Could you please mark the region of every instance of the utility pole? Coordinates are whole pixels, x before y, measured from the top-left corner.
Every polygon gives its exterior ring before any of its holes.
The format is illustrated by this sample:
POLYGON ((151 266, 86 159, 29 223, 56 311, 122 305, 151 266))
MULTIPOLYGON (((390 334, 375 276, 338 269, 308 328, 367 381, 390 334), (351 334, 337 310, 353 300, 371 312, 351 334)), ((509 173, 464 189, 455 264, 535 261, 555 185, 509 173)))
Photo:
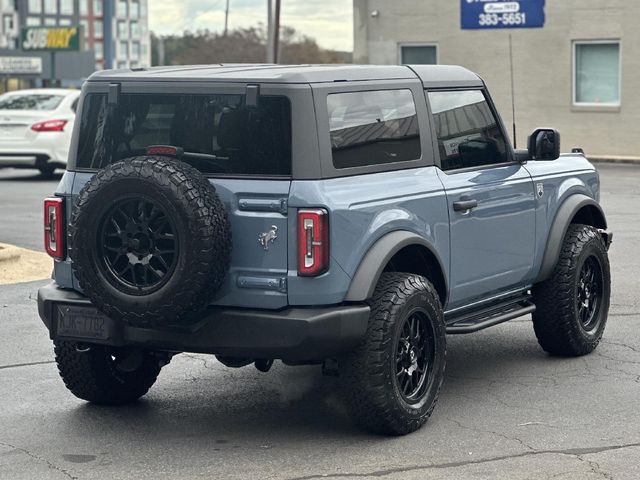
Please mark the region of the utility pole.
POLYGON ((267 34, 266 57, 266 63, 274 63, 273 48, 273 43, 274 39, 273 32, 273 0, 267 0, 267 34))
POLYGON ((280 30, 280 20, 281 0, 275 0, 275 17, 274 21, 273 42, 273 53, 274 63, 279 63, 279 52, 280 30))
POLYGON ((228 31, 228 22, 229 10, 229 6, 230 0, 226 0, 225 17, 224 31, 224 35, 226 38, 228 31))

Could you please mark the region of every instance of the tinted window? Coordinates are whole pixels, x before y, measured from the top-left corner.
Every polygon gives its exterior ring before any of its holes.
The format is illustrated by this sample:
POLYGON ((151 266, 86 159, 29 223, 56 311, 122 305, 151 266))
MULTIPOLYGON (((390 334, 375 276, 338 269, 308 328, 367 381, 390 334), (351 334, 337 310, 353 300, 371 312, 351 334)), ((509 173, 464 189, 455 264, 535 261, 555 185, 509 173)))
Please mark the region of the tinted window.
POLYGON ((40 94, 11 94, 0 96, 0 110, 37 110, 41 111, 54 110, 62 101, 64 97, 60 95, 40 94))
POLYGON ((334 94, 329 95, 327 99, 330 124, 330 134, 333 156, 333 163, 336 168, 344 168, 400 162, 419 159, 421 154, 419 131, 414 100, 410 90, 387 90, 385 91, 355 92, 334 94))
POLYGON ((429 97, 437 134, 442 170, 475 167, 485 165, 501 163, 508 161, 508 147, 501 129, 493 113, 482 92, 478 90, 468 91, 429 92, 429 97))
POLYGON ((107 105, 106 94, 89 94, 85 100, 82 113, 79 148, 76 163, 77 168, 102 168, 111 163, 129 157, 145 154, 147 147, 155 145, 169 145, 182 148, 185 152, 181 159, 208 174, 291 175, 291 110, 289 100, 285 97, 260 96, 258 108, 246 107, 244 95, 181 95, 121 94, 117 105, 107 105))

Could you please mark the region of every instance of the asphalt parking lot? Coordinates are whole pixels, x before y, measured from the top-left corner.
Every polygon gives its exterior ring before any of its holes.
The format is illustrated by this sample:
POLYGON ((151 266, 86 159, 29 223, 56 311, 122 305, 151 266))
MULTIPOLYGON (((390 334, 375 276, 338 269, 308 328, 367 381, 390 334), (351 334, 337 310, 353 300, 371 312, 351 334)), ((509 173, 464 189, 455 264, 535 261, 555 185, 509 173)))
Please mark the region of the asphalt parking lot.
MULTIPOLYGON (((468 336, 449 337, 447 373, 440 400, 430 421, 419 431, 403 438, 384 438, 363 434, 350 422, 336 389, 337 379, 322 376, 319 367, 285 367, 278 363, 270 373, 263 374, 251 367, 230 370, 208 356, 183 354, 175 358, 146 397, 133 406, 116 408, 94 407, 70 395, 57 374, 49 338, 37 315, 35 295, 42 282, 0 286, 0 479, 196 478, 251 479, 380 478, 388 479, 473 478, 536 479, 640 479, 640 264, 640 166, 601 165, 602 200, 615 236, 611 252, 613 291, 611 313, 603 342, 593 355, 575 359, 549 358, 538 346, 528 317, 468 336)), ((41 180, 37 173, 0 170, 0 241, 30 248, 41 248, 41 198, 53 192, 57 181, 41 180)))

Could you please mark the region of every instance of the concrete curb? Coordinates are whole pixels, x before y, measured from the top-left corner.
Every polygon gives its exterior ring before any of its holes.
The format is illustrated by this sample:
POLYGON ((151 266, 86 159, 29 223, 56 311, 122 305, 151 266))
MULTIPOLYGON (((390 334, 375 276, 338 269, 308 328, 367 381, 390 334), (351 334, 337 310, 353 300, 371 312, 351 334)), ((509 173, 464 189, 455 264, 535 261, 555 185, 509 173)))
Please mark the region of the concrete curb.
POLYGON ((0 263, 2 262, 14 260, 18 259, 21 255, 21 251, 17 247, 11 246, 13 245, 0 244, 0 263))
POLYGON ((589 161, 593 163, 612 163, 621 164, 636 165, 640 166, 640 158, 636 157, 627 157, 621 156, 617 157, 609 156, 601 156, 597 157, 588 157, 589 161))

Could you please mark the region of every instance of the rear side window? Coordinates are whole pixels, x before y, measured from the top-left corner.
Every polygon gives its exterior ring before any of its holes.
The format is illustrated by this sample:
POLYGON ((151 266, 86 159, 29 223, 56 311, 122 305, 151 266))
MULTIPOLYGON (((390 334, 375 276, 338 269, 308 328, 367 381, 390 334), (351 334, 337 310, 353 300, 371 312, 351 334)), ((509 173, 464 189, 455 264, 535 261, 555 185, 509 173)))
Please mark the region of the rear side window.
POLYGON ((412 92, 407 89, 330 94, 327 98, 331 142, 334 167, 338 169, 409 161, 419 159, 421 155, 418 121, 412 92))
POLYGON ((107 105, 107 94, 88 94, 83 105, 76 167, 83 169, 98 169, 125 158, 145 154, 147 147, 155 145, 170 145, 184 149, 182 160, 206 174, 287 176, 291 174, 291 109, 289 99, 281 96, 260 96, 258 107, 246 107, 244 95, 194 95, 120 94, 117 105, 107 105))
POLYGON ((429 92, 429 98, 437 135, 442 170, 448 170, 503 163, 509 161, 507 143, 498 122, 481 90, 471 90, 469 91, 447 91, 429 92))
POLYGON ((60 95, 40 94, 10 94, 6 95, 0 96, 0 110, 27 110, 48 111, 56 109, 65 97, 60 95))

